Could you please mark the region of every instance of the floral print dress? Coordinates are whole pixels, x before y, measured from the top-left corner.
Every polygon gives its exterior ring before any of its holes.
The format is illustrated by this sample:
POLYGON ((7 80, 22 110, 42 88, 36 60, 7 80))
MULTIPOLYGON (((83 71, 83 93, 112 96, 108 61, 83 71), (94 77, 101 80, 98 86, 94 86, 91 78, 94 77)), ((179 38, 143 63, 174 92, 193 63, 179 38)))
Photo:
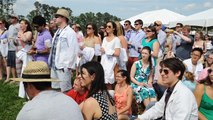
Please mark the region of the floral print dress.
MULTIPOLYGON (((134 95, 136 98, 137 103, 142 103, 144 99, 150 98, 154 98, 156 97, 156 93, 155 93, 154 89, 147 86, 139 86, 136 84, 132 82, 131 81, 131 86, 134 92, 134 95)), ((143 67, 142 62, 143 61, 139 60, 134 63, 136 66, 136 72, 134 77, 138 82, 142 82, 147 84, 148 83, 148 79, 150 74, 150 70, 151 72, 149 65, 146 69, 142 69, 143 67)))

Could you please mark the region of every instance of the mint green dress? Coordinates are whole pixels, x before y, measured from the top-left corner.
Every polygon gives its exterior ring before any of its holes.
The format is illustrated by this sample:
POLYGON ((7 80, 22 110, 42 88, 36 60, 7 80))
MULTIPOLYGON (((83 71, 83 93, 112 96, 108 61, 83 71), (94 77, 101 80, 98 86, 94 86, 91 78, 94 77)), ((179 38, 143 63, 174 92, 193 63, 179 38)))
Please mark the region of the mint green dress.
MULTIPOLYGON (((151 48, 152 52, 154 48, 153 49, 153 45, 155 42, 159 42, 157 41, 159 40, 155 39, 150 40, 152 41, 146 42, 146 38, 142 39, 142 45, 141 43, 142 47, 143 47, 147 46, 151 48)), ((156 66, 156 62, 157 58, 156 57, 152 57, 154 58, 154 66, 156 66)))
POLYGON ((204 86, 204 94, 203 94, 199 109, 200 112, 209 120, 213 120, 213 99, 210 98, 206 93, 206 86, 204 86))

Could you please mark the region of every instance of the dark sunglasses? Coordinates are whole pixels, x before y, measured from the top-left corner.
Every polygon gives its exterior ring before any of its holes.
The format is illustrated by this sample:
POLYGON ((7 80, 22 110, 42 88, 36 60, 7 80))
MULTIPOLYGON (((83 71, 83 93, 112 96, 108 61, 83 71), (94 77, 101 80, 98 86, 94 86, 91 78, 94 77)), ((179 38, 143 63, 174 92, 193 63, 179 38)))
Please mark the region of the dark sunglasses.
POLYGON ((130 25, 128 24, 124 24, 124 26, 130 25))
POLYGON ((154 23, 154 26, 161 26, 156 23, 154 23))
POLYGON ((140 24, 135 23, 134 25, 136 26, 140 24))
POLYGON ((162 73, 163 71, 166 75, 170 72, 169 71, 168 69, 160 69, 159 72, 162 73))
POLYGON ((94 29, 91 27, 87 27, 88 30, 94 29))
POLYGON ((58 15, 56 15, 55 18, 63 17, 64 16, 58 15))
POLYGON ((208 69, 208 73, 211 73, 212 71, 212 69, 208 69))
POLYGON ((146 32, 153 32, 150 30, 146 30, 146 32))
POLYGON ((107 28, 112 28, 112 26, 107 26, 107 28))

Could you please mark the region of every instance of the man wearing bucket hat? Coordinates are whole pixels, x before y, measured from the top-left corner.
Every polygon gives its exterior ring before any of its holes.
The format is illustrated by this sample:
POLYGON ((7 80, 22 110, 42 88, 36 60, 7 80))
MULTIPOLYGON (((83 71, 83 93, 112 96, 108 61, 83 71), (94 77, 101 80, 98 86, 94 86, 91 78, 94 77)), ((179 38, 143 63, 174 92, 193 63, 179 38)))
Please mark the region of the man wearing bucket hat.
POLYGON ((37 120, 68 120, 66 119, 73 120, 83 120, 83 118, 80 109, 75 101, 69 97, 60 92, 55 91, 51 89, 51 82, 60 82, 59 80, 50 78, 50 74, 48 66, 45 62, 41 61, 37 61, 35 62, 29 62, 25 69, 24 70, 22 76, 22 78, 12 78, 11 80, 24 83, 24 87, 26 92, 29 97, 30 101, 27 102, 21 110, 18 115, 16 120, 28 120, 32 119, 37 120))
POLYGON ((52 48, 50 52, 49 61, 48 61, 51 68, 51 78, 56 78, 62 81, 60 83, 56 82, 52 82, 52 87, 55 89, 59 89, 63 92, 65 92, 71 89, 71 78, 72 76, 71 69, 75 69, 76 65, 78 50, 79 50, 79 46, 77 42, 77 38, 76 34, 72 28, 68 25, 69 17, 69 13, 67 10, 63 9, 58 9, 57 13, 55 14, 56 22, 57 26, 58 24, 58 29, 54 35, 52 42, 52 48))

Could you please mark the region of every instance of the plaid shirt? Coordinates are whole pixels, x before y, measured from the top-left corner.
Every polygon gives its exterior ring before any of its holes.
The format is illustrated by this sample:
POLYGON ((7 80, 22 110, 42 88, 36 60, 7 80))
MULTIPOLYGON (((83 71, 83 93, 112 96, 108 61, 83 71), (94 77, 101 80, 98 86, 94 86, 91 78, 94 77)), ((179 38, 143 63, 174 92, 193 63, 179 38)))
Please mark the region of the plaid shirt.
POLYGON ((56 48, 59 38, 60 33, 58 32, 57 31, 56 36, 54 40, 54 42, 52 48, 52 53, 50 57, 51 57, 50 62, 50 67, 56 70, 57 69, 55 65, 55 58, 56 52, 56 48))

